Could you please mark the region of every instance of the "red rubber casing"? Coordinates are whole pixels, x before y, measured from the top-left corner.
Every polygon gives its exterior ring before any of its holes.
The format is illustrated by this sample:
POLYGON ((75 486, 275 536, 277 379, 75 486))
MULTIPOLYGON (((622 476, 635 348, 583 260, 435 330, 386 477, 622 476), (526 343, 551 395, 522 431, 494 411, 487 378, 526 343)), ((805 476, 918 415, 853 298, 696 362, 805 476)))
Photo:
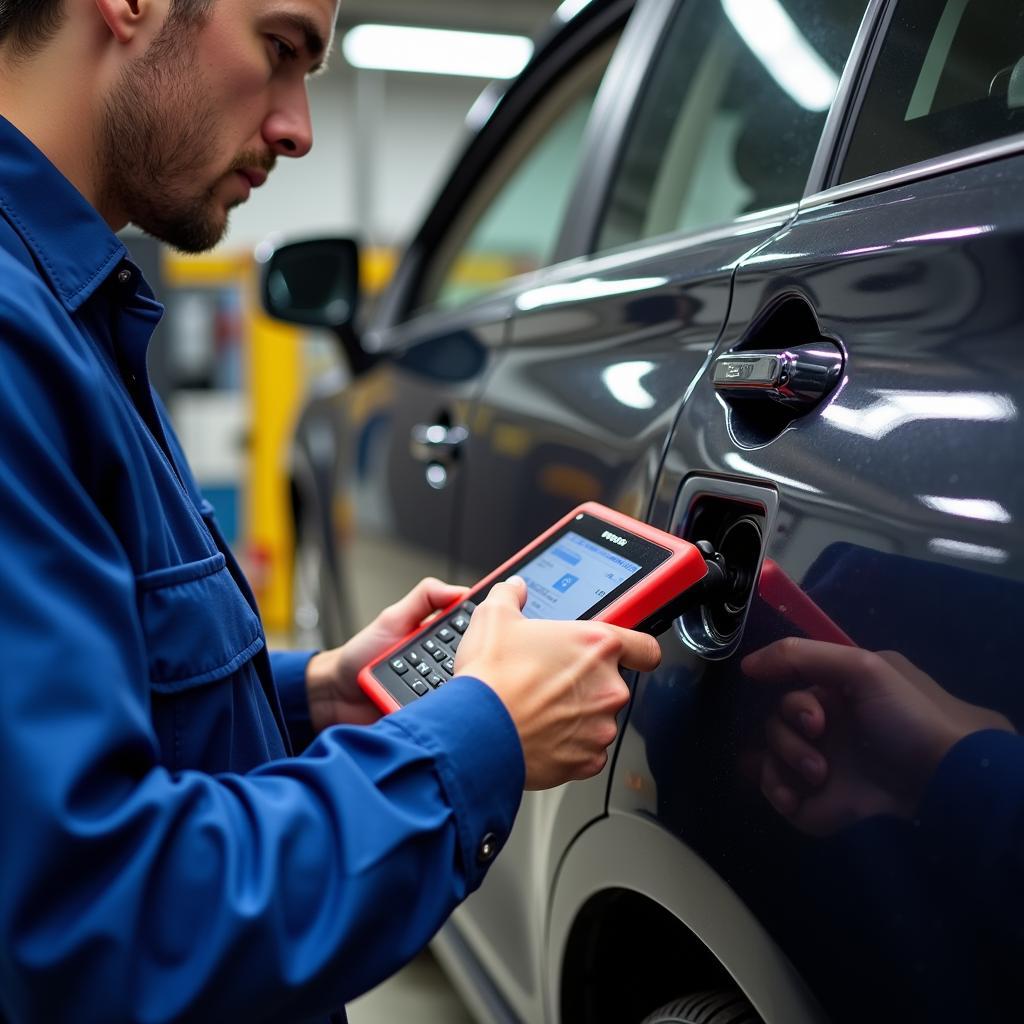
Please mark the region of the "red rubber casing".
POLYGON ((586 502, 573 510, 474 586, 468 594, 440 612, 380 655, 359 672, 358 683, 371 700, 386 714, 401 706, 374 676, 374 668, 414 642, 419 635, 437 627, 438 621, 451 613, 466 601, 475 601, 478 594, 509 574, 512 567, 524 561, 555 534, 582 514, 607 522, 610 529, 631 534, 669 551, 670 555, 666 560, 637 579, 624 593, 594 615, 592 619, 628 628, 634 628, 649 620, 705 576, 707 568, 703 555, 693 544, 619 512, 594 502, 586 502))

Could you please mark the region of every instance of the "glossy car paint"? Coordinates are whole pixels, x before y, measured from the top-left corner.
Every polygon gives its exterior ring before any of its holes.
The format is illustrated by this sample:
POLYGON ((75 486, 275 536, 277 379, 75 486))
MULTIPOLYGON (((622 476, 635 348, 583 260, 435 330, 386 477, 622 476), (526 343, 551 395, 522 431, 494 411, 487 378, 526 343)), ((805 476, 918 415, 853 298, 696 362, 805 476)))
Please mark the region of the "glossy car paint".
MULTIPOLYGON (((617 143, 672 4, 641 2, 608 75, 621 86, 604 109, 559 246, 560 262, 461 312, 407 318, 422 261, 472 181, 515 118, 498 108, 414 244, 368 335, 384 357, 348 387, 315 397, 300 427, 298 446, 316 466, 324 544, 341 604, 356 622, 378 610, 368 586, 386 551, 399 566, 385 584, 395 598, 426 572, 474 582, 579 501, 593 498, 668 529, 683 530, 695 488, 735 495, 736 483, 770 496, 764 552, 863 649, 896 651, 952 697, 999 712, 1019 729, 1022 718, 1014 650, 1022 583, 1020 412, 1024 394, 1020 349, 1024 155, 1004 143, 963 161, 868 183, 694 238, 670 239, 597 259, 584 259, 617 143), (819 339, 837 344, 846 356, 844 377, 824 404, 786 423, 758 402, 726 403, 710 384, 712 358, 736 350, 771 350, 819 339), (441 487, 430 486, 408 443, 417 424, 466 427, 468 434, 441 487)), ((916 839, 914 817, 866 814, 812 834, 788 822, 769 805, 757 784, 758 753, 782 692, 743 674, 742 656, 800 630, 755 598, 737 652, 723 660, 700 657, 674 629, 662 638, 662 668, 638 680, 610 766, 596 779, 526 797, 512 837, 481 888, 444 929, 436 948, 468 1000, 484 1019, 609 1021, 700 987, 738 986, 768 1022, 899 1020, 1005 1020, 1016 1013, 1013 964, 1021 936, 993 928, 993 907, 1020 899, 946 863, 946 850, 916 839), (615 935, 596 908, 629 904, 666 911, 672 928, 615 935)), ((874 29, 890 5, 872 2, 811 176, 812 191, 828 186, 831 148, 839 144, 874 29)), ((995 864, 1014 858, 1013 836, 978 836, 995 864)), ((867 745, 840 769, 868 776, 882 755, 867 745)), ((553 64, 570 25, 541 52, 553 64)), ((585 17, 598 18, 625 5, 593 3, 585 17)))
MULTIPOLYGON (((1022 251, 1024 163, 1017 157, 806 212, 738 271, 732 315, 720 349, 759 342, 751 324, 780 300, 803 301, 848 354, 846 378, 832 400, 762 445, 742 444, 735 413, 702 381, 683 410, 660 483, 653 522, 670 523, 678 485, 690 472, 762 481, 780 493, 779 519, 767 551, 859 645, 868 650, 895 650, 956 698, 999 711, 1019 727, 1024 711, 1017 679, 1017 624, 1021 620, 1023 494, 1017 431, 1024 388, 1018 352, 1024 306, 1014 271, 1022 251)), ((626 779, 641 774, 658 794, 686 791, 686 801, 658 803, 657 818, 710 864, 767 926, 835 1021, 863 1020, 884 1005, 889 1019, 995 1020, 1012 1001, 1013 984, 998 964, 1006 949, 990 921, 993 892, 944 863, 943 851, 915 839, 915 821, 876 815, 820 836, 803 834, 781 820, 741 772, 745 748, 755 745, 773 697, 743 677, 736 663, 702 663, 676 640, 666 645, 666 664, 639 689, 629 728, 641 735, 623 746, 611 792, 612 808, 640 811, 626 779), (960 886, 972 893, 969 899, 951 898, 960 886)), ((783 618, 756 602, 747 623, 743 652, 795 632, 783 618)))

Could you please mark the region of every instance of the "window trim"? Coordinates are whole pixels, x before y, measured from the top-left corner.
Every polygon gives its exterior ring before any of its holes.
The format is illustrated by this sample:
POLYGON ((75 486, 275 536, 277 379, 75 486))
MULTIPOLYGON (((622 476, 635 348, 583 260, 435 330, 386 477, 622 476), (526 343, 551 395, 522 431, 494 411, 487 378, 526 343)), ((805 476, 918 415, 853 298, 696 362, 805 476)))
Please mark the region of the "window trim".
POLYGON ((869 0, 841 76, 839 85, 822 130, 817 151, 811 165, 805 185, 804 198, 820 193, 832 184, 846 150, 870 75, 874 68, 880 46, 896 5, 888 0, 869 0))
POLYGON ((801 212, 847 199, 874 193, 893 187, 941 175, 972 166, 1024 153, 1024 132, 989 143, 985 143, 953 152, 946 155, 828 188, 808 196, 800 204, 801 212))
POLYGON ((578 189, 567 211, 562 236, 556 246, 556 256, 560 261, 579 256, 591 257, 599 253, 596 246, 609 196, 619 170, 639 107, 639 99, 644 93, 660 52, 667 43, 669 29, 686 0, 667 3, 662 0, 638 0, 622 39, 599 91, 583 146, 592 170, 587 188, 578 189))

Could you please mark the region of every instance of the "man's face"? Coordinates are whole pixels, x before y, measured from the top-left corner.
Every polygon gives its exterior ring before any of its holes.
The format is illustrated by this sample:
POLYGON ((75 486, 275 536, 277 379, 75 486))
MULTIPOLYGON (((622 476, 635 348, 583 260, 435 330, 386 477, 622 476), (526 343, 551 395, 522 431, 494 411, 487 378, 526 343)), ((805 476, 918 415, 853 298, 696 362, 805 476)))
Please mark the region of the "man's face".
POLYGON ((279 155, 302 157, 312 145, 305 77, 320 60, 329 41, 335 13, 335 0, 213 0, 208 16, 199 24, 167 23, 144 55, 128 64, 106 103, 99 150, 101 199, 104 208, 115 209, 141 229, 185 252, 200 252, 215 246, 226 230, 229 210, 247 199, 252 188, 261 185, 279 155))

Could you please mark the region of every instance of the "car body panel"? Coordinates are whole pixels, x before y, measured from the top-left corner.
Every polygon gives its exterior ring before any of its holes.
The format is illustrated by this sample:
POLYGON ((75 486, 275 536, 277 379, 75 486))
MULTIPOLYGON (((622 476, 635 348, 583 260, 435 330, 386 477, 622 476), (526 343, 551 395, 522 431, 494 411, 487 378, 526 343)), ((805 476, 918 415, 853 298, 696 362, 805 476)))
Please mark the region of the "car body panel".
MULTIPOLYGON (((765 552, 857 643, 869 650, 895 650, 956 698, 999 711, 1019 727, 1024 713, 1015 655, 1024 573, 1021 528, 1024 493, 1017 433, 1024 388, 1019 352, 1023 297, 1014 271, 1022 251, 1024 160, 1011 157, 949 175, 809 210, 738 270, 731 317, 719 350, 759 345, 759 318, 781 300, 799 299, 812 309, 823 334, 839 341, 848 356, 844 381, 830 400, 764 443, 752 443, 746 428, 759 411, 727 407, 705 378, 694 390, 676 427, 651 522, 666 528, 679 519, 673 502, 690 473, 767 483, 779 493, 778 523, 765 552)), ((864 1020, 873 1007, 930 1020, 992 1019, 1009 997, 1006 976, 985 977, 997 947, 980 898, 973 920, 957 901, 946 902, 934 871, 945 852, 913 843, 914 822, 873 816, 822 836, 803 835, 774 812, 744 773, 744 759, 762 730, 774 698, 743 677, 737 662, 741 655, 798 630, 761 602, 753 603, 741 652, 725 664, 703 662, 674 636, 664 646, 666 661, 637 691, 611 790, 612 809, 656 817, 731 885, 795 962, 834 1022, 864 1020), (646 780, 650 798, 638 800, 635 778, 646 780)), ((977 884, 952 874, 947 885, 977 884)))

